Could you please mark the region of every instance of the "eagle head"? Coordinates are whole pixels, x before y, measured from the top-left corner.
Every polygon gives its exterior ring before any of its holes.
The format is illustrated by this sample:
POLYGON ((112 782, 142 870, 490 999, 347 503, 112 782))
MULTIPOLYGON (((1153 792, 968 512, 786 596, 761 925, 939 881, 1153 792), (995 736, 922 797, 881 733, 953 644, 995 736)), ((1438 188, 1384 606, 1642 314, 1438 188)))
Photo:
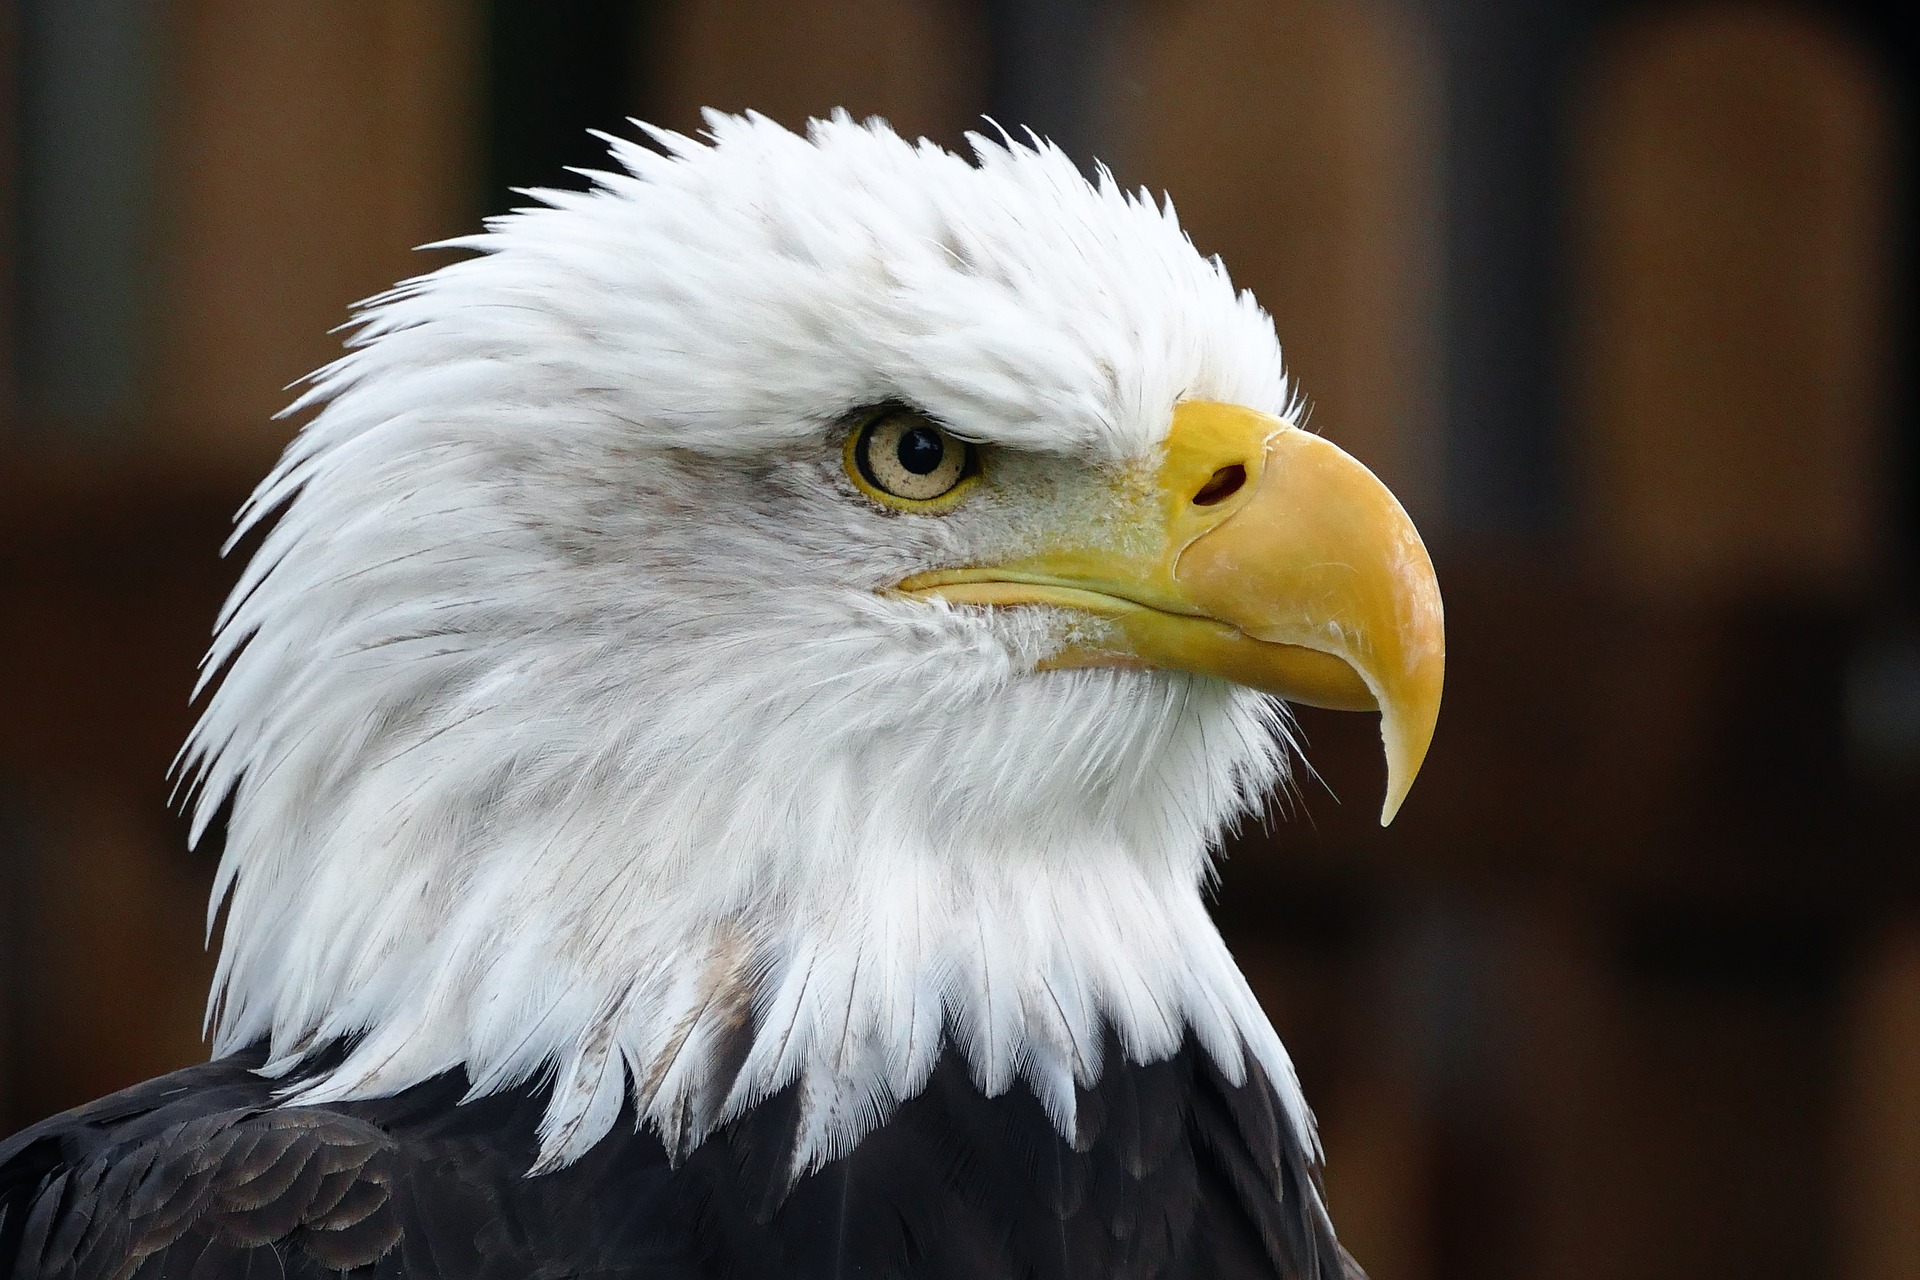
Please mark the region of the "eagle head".
POLYGON ((265 534, 220 620, 207 671, 219 681, 185 750, 201 826, 230 804, 214 907, 227 913, 210 1017, 221 1052, 261 1041, 309 1101, 386 1094, 458 1066, 477 1095, 548 1076, 543 1161, 562 1165, 595 1143, 627 1105, 678 1151, 777 1089, 802 1086, 796 1169, 842 1153, 918 1089, 950 1046, 989 1095, 1026 1081, 1064 1134, 1106 1051, 1152 1062, 1193 1037, 1233 1079, 1259 1064, 1308 1130, 1285 1054, 1206 915, 1200 896, 1212 843, 1285 774, 1283 698, 1382 712, 1392 814, 1426 751, 1442 679, 1440 609, 1430 564, 1405 514, 1364 467, 1300 427, 1270 319, 1182 234, 1171 208, 1084 176, 1057 149, 974 138, 972 160, 839 116, 797 136, 760 117, 711 116, 708 142, 650 130, 657 147, 609 140, 618 169, 452 243, 470 255, 368 302, 343 358, 318 373, 293 409, 317 409, 241 516, 265 534))

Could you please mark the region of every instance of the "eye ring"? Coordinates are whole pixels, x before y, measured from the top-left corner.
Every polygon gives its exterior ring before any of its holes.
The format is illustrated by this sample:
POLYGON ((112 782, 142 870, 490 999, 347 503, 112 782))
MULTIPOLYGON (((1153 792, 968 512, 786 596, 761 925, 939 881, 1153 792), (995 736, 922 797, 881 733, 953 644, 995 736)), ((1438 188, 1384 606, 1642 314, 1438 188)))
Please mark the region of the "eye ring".
POLYGON ((843 460, 850 479, 865 495, 892 509, 920 513, 939 513, 957 504, 981 474, 977 447, 954 436, 924 413, 899 405, 880 408, 847 434, 843 460))

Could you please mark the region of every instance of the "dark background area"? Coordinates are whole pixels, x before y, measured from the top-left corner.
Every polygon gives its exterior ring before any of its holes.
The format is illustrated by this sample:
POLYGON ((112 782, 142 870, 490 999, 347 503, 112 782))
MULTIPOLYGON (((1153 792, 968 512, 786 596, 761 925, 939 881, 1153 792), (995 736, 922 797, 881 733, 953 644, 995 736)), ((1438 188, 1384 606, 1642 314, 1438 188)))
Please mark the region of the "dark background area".
POLYGON ((1322 1121, 1335 1221, 1376 1280, 1488 1277, 1920 1277, 1920 395, 1916 389, 1915 46, 1902 5, 1359 0, 392 0, 23 0, 0 17, 0 193, 0 601, 0 1131, 202 1055, 205 898, 216 850, 187 851, 165 778, 216 607, 237 566, 216 555, 231 513, 296 424, 270 422, 288 383, 329 358, 348 304, 439 259, 409 252, 517 203, 509 187, 572 182, 628 114, 697 129, 697 107, 758 108, 792 125, 840 104, 956 146, 984 112, 1174 197, 1192 234, 1268 306, 1321 429, 1385 477, 1426 532, 1448 601, 1448 700, 1427 770, 1392 830, 1372 826, 1381 774, 1372 719, 1301 712, 1315 780, 1227 850, 1218 915, 1292 1050, 1322 1121))

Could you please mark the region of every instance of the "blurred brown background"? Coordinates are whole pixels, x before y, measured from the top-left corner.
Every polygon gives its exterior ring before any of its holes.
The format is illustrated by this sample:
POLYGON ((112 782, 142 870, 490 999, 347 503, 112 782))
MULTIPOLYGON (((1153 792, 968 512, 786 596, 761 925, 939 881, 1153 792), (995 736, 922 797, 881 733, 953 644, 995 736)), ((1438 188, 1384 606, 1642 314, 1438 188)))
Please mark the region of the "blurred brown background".
POLYGON ((1380 769, 1365 719, 1303 714, 1317 767, 1284 820, 1237 843, 1223 878, 1221 919, 1295 1052, 1323 1122, 1335 1219, 1375 1278, 1920 1277, 1920 442, 1915 423, 1915 47, 1895 3, 1659 5, 1602 0, 221 0, 16 0, 0 17, 0 187, 6 199, 0 263, 0 1131, 201 1055, 202 922, 214 851, 189 852, 167 804, 166 766, 188 723, 192 672, 233 565, 215 556, 231 512, 286 438, 282 386, 330 357, 347 304, 435 261, 409 247, 463 230, 598 152, 581 130, 633 114, 692 128, 697 106, 757 107, 791 124, 840 104, 951 143, 988 111, 1174 196, 1196 240, 1262 297, 1326 432, 1376 467, 1426 529, 1447 592, 1453 669, 1429 769, 1391 832, 1372 828, 1380 769))

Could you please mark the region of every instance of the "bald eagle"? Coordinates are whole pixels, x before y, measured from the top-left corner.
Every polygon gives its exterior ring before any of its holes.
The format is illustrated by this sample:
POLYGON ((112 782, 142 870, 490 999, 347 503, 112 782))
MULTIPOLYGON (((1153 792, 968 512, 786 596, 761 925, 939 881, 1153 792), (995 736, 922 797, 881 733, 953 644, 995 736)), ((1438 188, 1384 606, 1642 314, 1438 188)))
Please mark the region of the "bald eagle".
POLYGON ((316 374, 291 411, 316 411, 240 515, 263 539, 220 616, 203 683, 217 685, 183 751, 198 835, 224 806, 227 836, 209 913, 226 912, 208 1017, 215 1058, 48 1120, 0 1146, 0 1264, 13 1276, 1202 1277, 1355 1275, 1323 1207, 1315 1130, 1284 1049, 1203 908, 1212 846, 1286 774, 1285 700, 1381 712, 1391 817, 1423 759, 1437 715, 1444 645, 1431 563, 1400 505, 1362 465, 1303 428, 1270 319, 1184 236, 1170 206, 1090 180, 1050 145, 974 138, 971 159, 839 115, 798 136, 761 117, 710 116, 705 140, 649 129, 654 146, 608 138, 616 169, 453 243, 471 254, 366 303, 344 357, 316 374))

